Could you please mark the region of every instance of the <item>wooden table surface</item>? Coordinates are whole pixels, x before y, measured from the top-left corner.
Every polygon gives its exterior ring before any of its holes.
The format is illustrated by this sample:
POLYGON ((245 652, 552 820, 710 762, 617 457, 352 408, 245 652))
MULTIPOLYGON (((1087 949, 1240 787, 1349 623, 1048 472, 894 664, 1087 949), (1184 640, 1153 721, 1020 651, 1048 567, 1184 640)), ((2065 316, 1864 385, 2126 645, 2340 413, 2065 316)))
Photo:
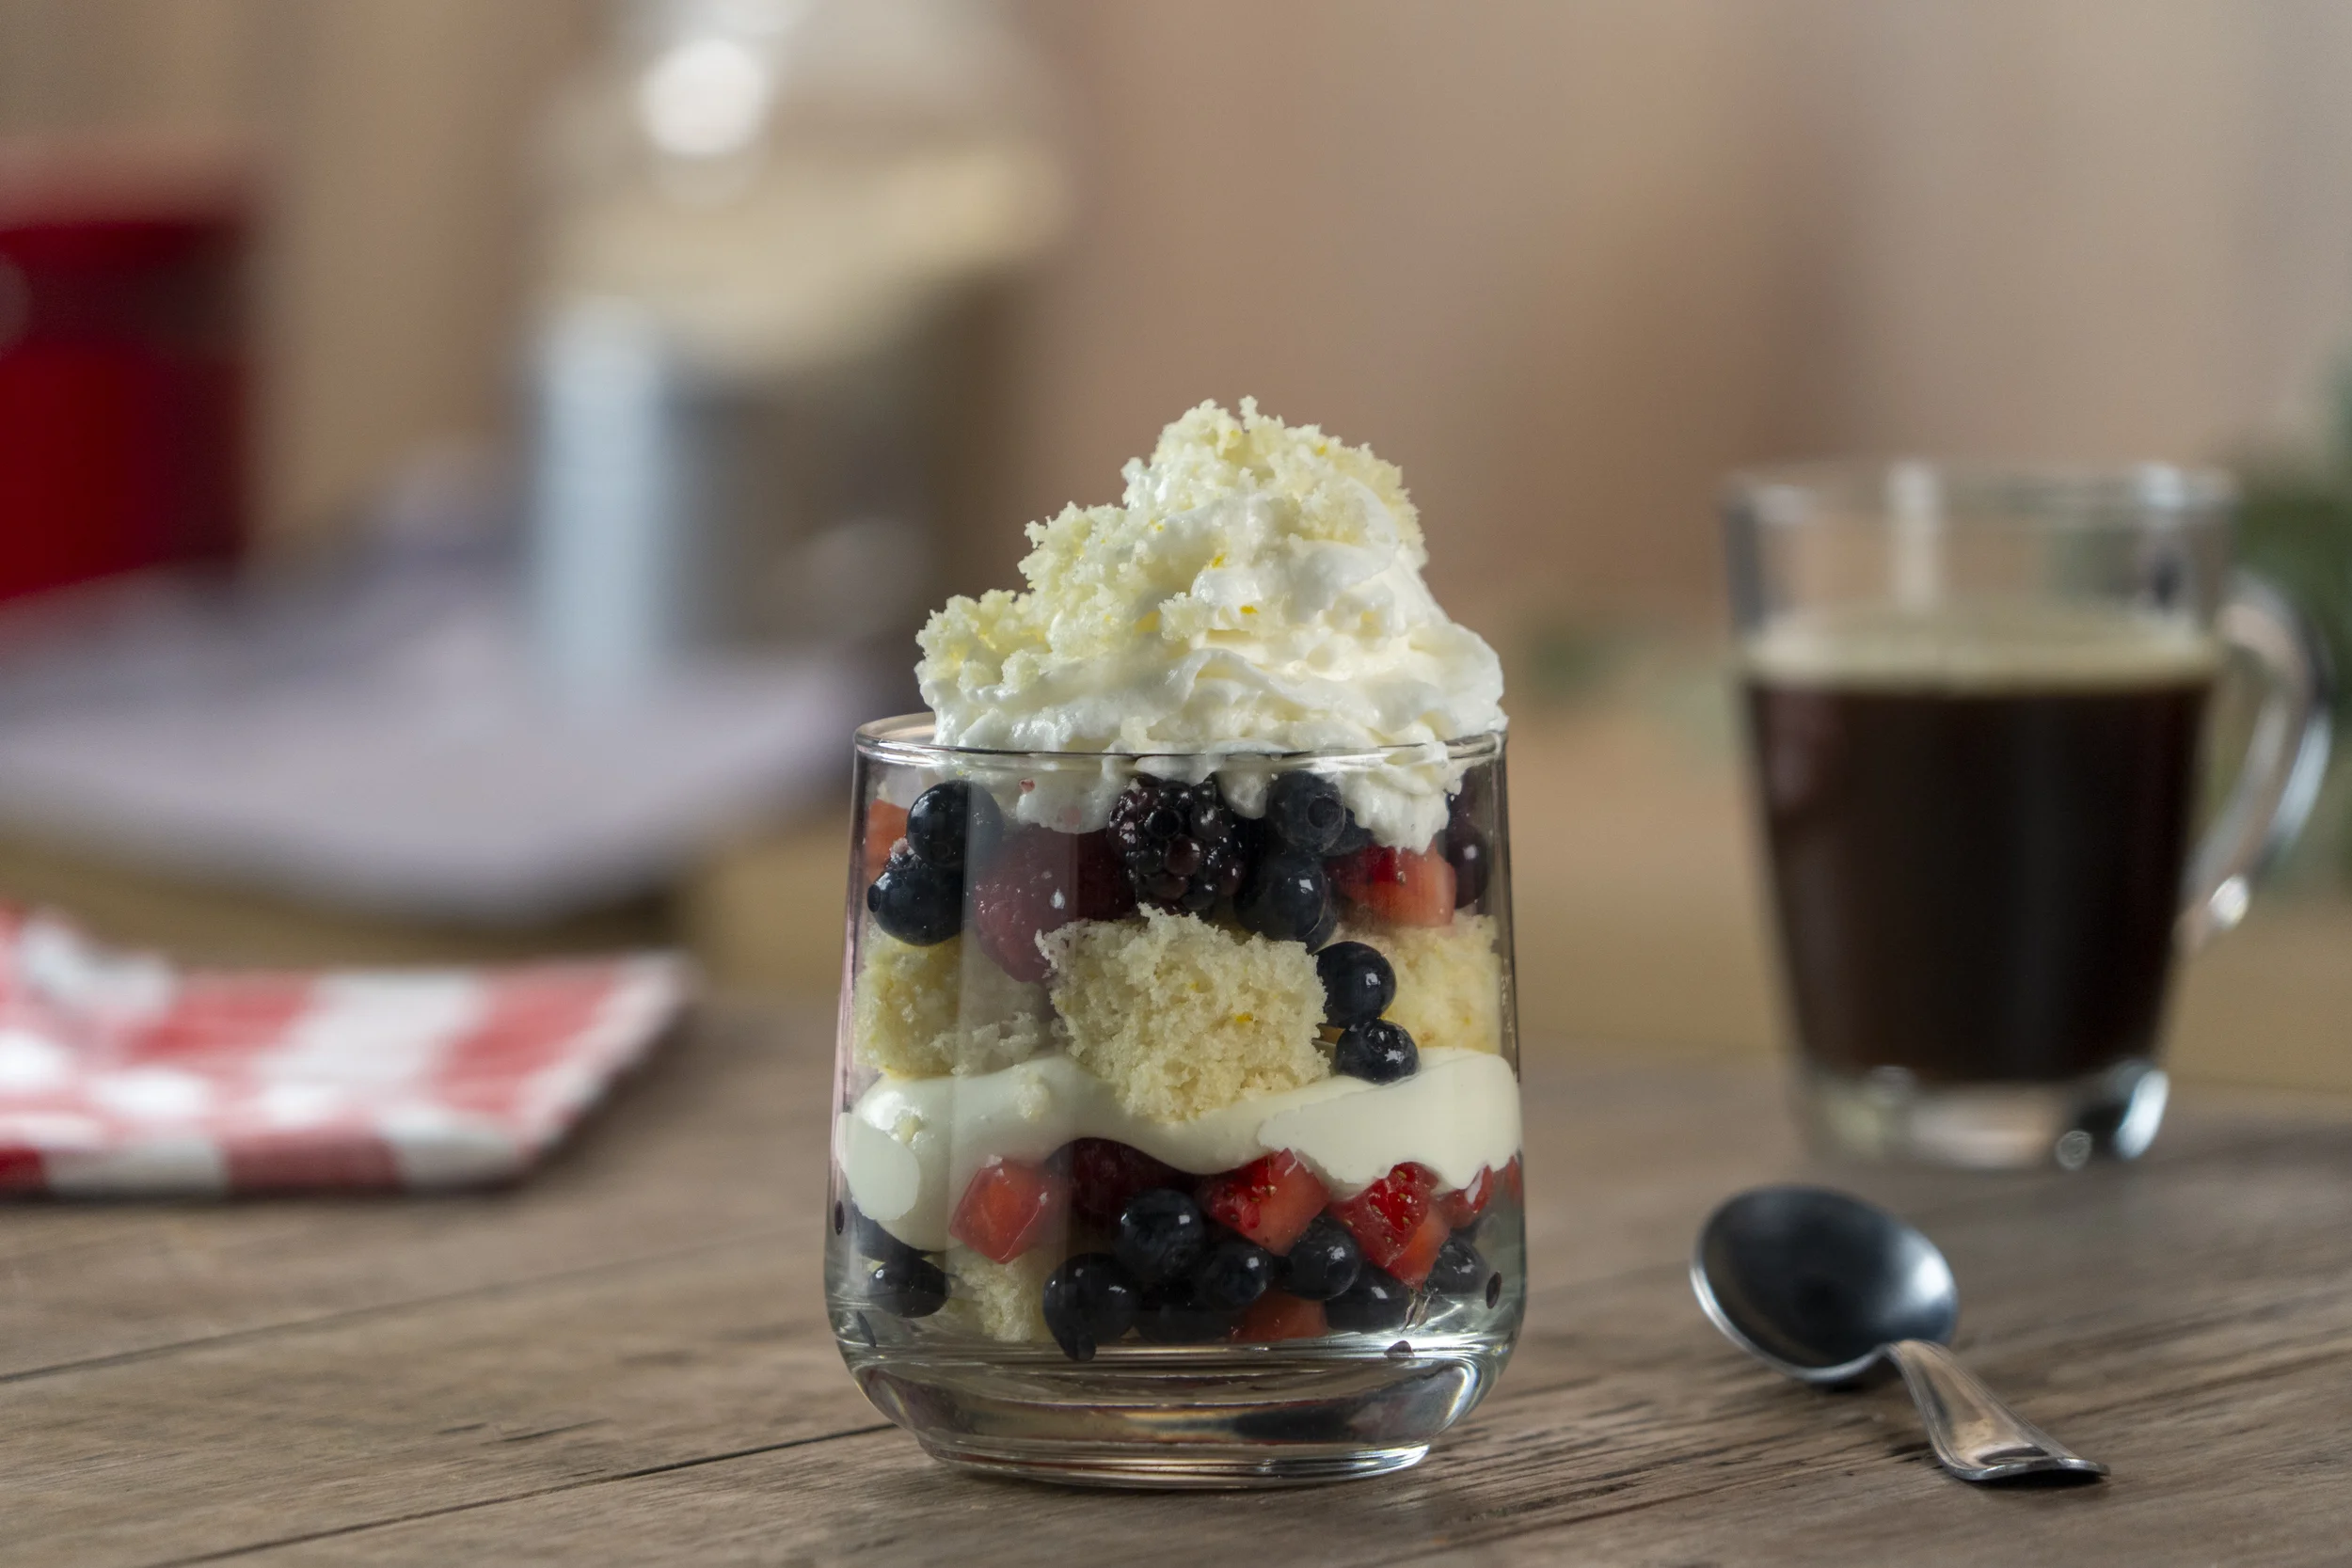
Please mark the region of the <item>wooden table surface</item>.
POLYGON ((1785 1384, 1740 1358, 1699 1317, 1682 1273, 1689 1238, 1710 1203, 1742 1184, 1804 1173, 1772 1076, 1731 1067, 1553 1065, 1533 1050, 1527 1075, 1534 1284, 1528 1332, 1497 1394, 1413 1472, 1307 1492, 1173 1496, 1081 1494, 947 1473, 867 1408, 835 1357, 818 1293, 830 1022, 813 1013, 707 1015, 541 1176, 516 1192, 468 1199, 8 1209, 0 1226, 0 1561, 18 1563, 347 1562, 1041 1563, 1648 1563, 2344 1562, 2352 1549, 2352 1116, 2329 1102, 2190 1093, 2148 1162, 2068 1179, 1836 1175, 1921 1220, 1949 1252, 1965 1291, 1962 1349, 2028 1416, 2116 1471, 2102 1486, 1995 1492, 1962 1486, 1934 1468, 1898 1386, 1829 1396, 1785 1384))

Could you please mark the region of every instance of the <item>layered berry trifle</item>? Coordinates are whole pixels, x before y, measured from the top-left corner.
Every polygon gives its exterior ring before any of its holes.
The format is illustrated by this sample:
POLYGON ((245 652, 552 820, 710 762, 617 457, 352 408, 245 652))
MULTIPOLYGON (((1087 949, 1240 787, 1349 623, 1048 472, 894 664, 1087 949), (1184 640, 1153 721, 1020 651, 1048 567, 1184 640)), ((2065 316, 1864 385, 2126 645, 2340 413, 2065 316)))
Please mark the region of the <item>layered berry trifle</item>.
POLYGON ((1424 543, 1396 469, 1370 454, 1244 404, 1237 416, 1207 404, 1168 427, 1150 460, 1128 465, 1123 504, 1071 510, 1032 530, 1026 591, 952 600, 925 628, 917 674, 931 714, 862 731, 828 1286, 844 1353, 871 1397, 946 1458, 1112 1480, 1302 1479, 1406 1464, 1485 1392, 1508 1352, 1523 1303, 1521 1183, 1498 663, 1483 641, 1446 619, 1422 581, 1424 543))

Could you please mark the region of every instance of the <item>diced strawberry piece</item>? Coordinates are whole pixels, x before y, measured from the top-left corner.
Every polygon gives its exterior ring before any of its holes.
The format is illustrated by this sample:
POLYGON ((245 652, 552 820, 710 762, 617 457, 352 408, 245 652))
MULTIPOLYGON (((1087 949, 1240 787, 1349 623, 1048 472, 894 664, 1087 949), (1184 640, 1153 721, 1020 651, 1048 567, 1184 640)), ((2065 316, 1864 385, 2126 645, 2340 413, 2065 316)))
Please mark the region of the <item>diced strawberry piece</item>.
POLYGON ((1393 1265, 1412 1242, 1431 1210, 1427 1168, 1409 1163, 1393 1167, 1390 1173, 1355 1196, 1331 1207, 1331 1215, 1354 1236, 1366 1260, 1394 1274, 1393 1265))
POLYGON ((1261 1343, 1322 1337, 1329 1331, 1323 1304, 1307 1301, 1279 1291, 1268 1291, 1248 1308, 1233 1332, 1236 1341, 1261 1343))
POLYGON ((1384 851, 1385 860, 1375 862, 1362 902, 1374 913, 1397 925, 1436 927, 1450 925, 1455 916, 1455 872, 1441 853, 1384 851))
POLYGON ((1391 1274, 1409 1289, 1419 1289, 1426 1280, 1441 1249, 1451 1234, 1451 1227, 1434 1209, 1425 1213, 1392 1261, 1385 1265, 1391 1274))
POLYGON ((868 803, 862 845, 863 879, 869 884, 881 875, 895 844, 904 836, 909 815, 907 810, 877 798, 868 803))
POLYGON ((1054 1170, 999 1157, 990 1159, 974 1174, 950 1221, 949 1236, 997 1263, 1009 1263, 1058 1230, 1069 1201, 1069 1178, 1054 1170))
POLYGON ((1453 1228, 1466 1227, 1477 1220, 1491 1200, 1497 1186, 1497 1178, 1489 1168, 1482 1167, 1465 1186, 1440 1196, 1436 1199, 1437 1210, 1453 1228))
POLYGON ((1106 833, 1070 834, 1029 826, 1009 834, 972 891, 972 929, 982 950, 1008 974, 1023 981, 1042 981, 1050 967, 1036 944, 1038 937, 1078 919, 1118 919, 1135 910, 1133 888, 1106 833))
POLYGON ((1453 923, 1455 908, 1455 872, 1441 851, 1402 851, 1375 844, 1327 864, 1327 876, 1343 896, 1393 924, 1417 927, 1443 927, 1453 923))
POLYGON ((1203 1182, 1197 1196, 1208 1216, 1275 1254, 1285 1254, 1329 1199, 1329 1192, 1312 1171, 1288 1150, 1267 1155, 1240 1169, 1212 1177, 1203 1182))
POLYGON ((1115 1224, 1134 1196, 1146 1189, 1187 1186, 1191 1178, 1131 1146, 1110 1139, 1080 1138, 1070 1147, 1071 1208, 1081 1216, 1106 1225, 1115 1224))

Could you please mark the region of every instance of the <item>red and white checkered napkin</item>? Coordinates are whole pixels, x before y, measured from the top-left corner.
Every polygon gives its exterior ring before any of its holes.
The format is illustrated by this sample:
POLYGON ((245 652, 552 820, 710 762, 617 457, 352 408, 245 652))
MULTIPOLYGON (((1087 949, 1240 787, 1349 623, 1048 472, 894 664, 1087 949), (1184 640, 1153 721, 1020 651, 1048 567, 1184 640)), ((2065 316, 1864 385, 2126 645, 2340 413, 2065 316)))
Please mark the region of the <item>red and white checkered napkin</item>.
POLYGON ((527 1171, 656 1039, 686 996, 686 971, 677 959, 655 956, 464 971, 275 973, 178 971, 155 958, 105 951, 56 918, 0 907, 0 1193, 125 1196, 338 1189, 451 1189, 508 1180, 527 1171))

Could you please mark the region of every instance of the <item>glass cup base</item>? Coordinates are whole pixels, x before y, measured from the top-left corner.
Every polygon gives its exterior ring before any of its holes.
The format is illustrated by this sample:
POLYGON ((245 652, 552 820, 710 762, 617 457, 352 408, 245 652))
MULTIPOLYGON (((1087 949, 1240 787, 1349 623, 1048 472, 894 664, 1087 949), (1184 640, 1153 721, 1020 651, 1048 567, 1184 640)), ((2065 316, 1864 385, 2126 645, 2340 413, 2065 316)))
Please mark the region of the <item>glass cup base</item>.
POLYGON ((1430 1441, 1468 1413, 1491 1387, 1506 1357, 1502 1347, 1485 1341, 1437 1343, 1401 1339, 1381 1350, 1324 1349, 1255 1354, 1209 1348, 1122 1349, 1076 1365, 1054 1352, 978 1357, 944 1354, 850 1356, 850 1369, 870 1401, 936 1458, 957 1467, 1071 1485, 1145 1489, 1229 1489, 1308 1485, 1408 1468, 1426 1455, 1430 1441))
POLYGON ((1329 1454, 1286 1452, 1270 1456, 1237 1446, 1231 1452, 1147 1450, 1118 1452, 1097 1448, 1073 1449, 1069 1446, 1002 1448, 970 1439, 927 1436, 920 1439, 927 1454, 958 1469, 1064 1485, 1120 1490, 1236 1490, 1306 1486, 1386 1474, 1415 1465, 1429 1453, 1427 1444, 1379 1449, 1352 1449, 1329 1454))
POLYGON ((1801 1071, 1798 1091, 1801 1116, 1816 1147, 1828 1153, 1868 1160, 1989 1170, 2077 1169, 2097 1159, 2133 1160, 2148 1148, 2160 1124, 2169 1092, 2168 1076, 2151 1061, 2134 1058, 2090 1076, 2054 1083, 1942 1085, 1924 1083, 1904 1069, 1883 1068, 1853 1075, 1807 1064, 1801 1071))

